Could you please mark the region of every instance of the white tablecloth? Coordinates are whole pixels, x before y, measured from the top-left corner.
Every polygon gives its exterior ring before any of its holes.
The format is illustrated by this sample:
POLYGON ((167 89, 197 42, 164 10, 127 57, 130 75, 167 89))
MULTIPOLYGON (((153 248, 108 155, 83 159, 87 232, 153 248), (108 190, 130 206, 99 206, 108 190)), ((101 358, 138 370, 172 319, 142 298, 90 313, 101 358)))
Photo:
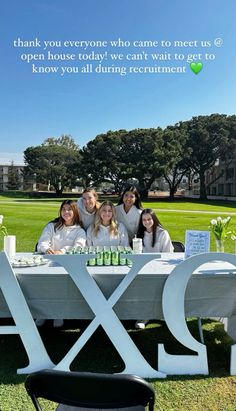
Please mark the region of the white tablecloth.
MULTIPOLYGON (((56 265, 53 261, 40 267, 18 268, 14 269, 18 280, 32 314, 34 318, 93 319, 94 314, 68 274, 63 267, 56 265)), ((192 316, 205 317, 231 317, 236 319, 236 269, 227 263, 214 262, 210 264, 205 264, 199 268, 197 273, 193 274, 188 284, 185 297, 185 307, 186 317, 192 316)), ((183 253, 162 254, 162 258, 151 261, 142 269, 114 307, 115 311, 120 319, 135 319, 139 318, 156 319, 162 319, 162 293, 165 281, 173 268, 183 260, 183 253)), ((114 267, 88 267, 88 270, 106 297, 110 296, 129 269, 128 267, 114 267)), ((0 317, 9 317, 10 313, 2 294, 0 294, 0 317)), ((236 340, 236 328, 233 333, 236 340)), ((78 266, 78 276, 80 271, 78 266)))

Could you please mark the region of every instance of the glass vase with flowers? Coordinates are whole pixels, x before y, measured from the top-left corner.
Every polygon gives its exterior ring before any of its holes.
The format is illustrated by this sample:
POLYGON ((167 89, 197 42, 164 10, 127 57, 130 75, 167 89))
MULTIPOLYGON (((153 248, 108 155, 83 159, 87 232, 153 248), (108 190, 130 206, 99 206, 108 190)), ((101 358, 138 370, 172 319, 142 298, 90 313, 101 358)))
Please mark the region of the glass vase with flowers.
POLYGON ((7 229, 3 224, 4 216, 2 215, 0 215, 0 234, 2 234, 4 238, 4 250, 6 254, 7 254, 9 258, 13 258, 15 256, 16 248, 16 236, 14 235, 8 235, 8 233, 7 229))
POLYGON ((229 234, 231 234, 231 231, 228 231, 228 227, 231 220, 231 217, 229 216, 225 218, 219 217, 215 218, 217 219, 212 219, 210 223, 210 227, 209 227, 211 231, 214 235, 216 243, 216 248, 217 252, 224 252, 224 249, 225 241, 229 234))

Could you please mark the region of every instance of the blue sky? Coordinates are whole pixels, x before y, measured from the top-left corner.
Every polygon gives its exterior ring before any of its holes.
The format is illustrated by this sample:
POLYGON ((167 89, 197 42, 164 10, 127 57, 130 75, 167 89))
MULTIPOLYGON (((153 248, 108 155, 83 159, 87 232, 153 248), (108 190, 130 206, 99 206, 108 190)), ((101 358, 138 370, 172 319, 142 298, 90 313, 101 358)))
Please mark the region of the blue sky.
POLYGON ((236 0, 200 0, 196 1, 182 0, 23 0, 9 0, 0 4, 0 47, 1 53, 0 76, 0 126, 1 144, 0 160, 4 157, 17 162, 17 155, 22 153, 27 147, 41 144, 47 137, 59 137, 63 134, 70 134, 81 147, 96 136, 109 130, 162 127, 200 115, 207 115, 213 113, 235 114, 236 104, 235 48, 236 28, 235 22, 236 10, 236 0), (185 73, 154 73, 136 74, 128 73, 123 76, 119 74, 99 74, 94 72, 97 62, 93 62, 93 73, 89 74, 32 74, 32 63, 40 66, 74 66, 85 67, 88 61, 78 61, 77 56, 80 52, 89 54, 93 51, 97 53, 119 53, 132 55, 144 52, 148 55, 147 61, 130 61, 124 60, 118 63, 104 60, 103 65, 116 65, 125 66, 128 72, 130 66, 182 66, 186 66, 185 73), (28 63, 21 60, 21 54, 39 54, 48 53, 42 47, 44 40, 60 41, 63 47, 50 49, 51 54, 74 53, 77 61, 69 62, 35 61, 28 63), (108 42, 108 47, 101 49, 65 48, 62 43, 67 40, 102 40, 108 42), (202 70, 196 76, 185 61, 186 54, 201 54, 202 70), (37 39, 42 43, 40 48, 13 47, 16 38, 26 41, 37 39), (145 40, 158 41, 158 46, 154 48, 133 47, 133 42, 145 40), (172 61, 151 61, 151 53, 165 53, 170 53, 172 61), (130 46, 114 49, 109 46, 109 41, 119 39, 130 42, 130 46), (187 41, 196 41, 197 47, 173 47, 176 40, 187 41), (184 61, 173 61, 173 53, 184 54, 184 61), (160 40, 172 42, 170 48, 160 47, 160 40), (199 47, 201 40, 211 42, 211 46, 203 48, 199 47), (216 47, 213 41, 218 38, 223 40, 221 47, 216 47), (205 53, 216 55, 214 60, 205 60, 205 53))

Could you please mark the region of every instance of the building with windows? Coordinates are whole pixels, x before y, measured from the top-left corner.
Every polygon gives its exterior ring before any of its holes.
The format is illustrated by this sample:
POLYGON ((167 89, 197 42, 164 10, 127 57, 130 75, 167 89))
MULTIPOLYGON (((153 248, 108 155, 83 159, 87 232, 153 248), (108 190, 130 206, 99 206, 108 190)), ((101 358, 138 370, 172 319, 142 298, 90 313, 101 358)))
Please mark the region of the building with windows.
POLYGON ((230 164, 223 162, 225 161, 218 160, 215 164, 211 169, 207 171, 206 176, 206 184, 211 183, 208 190, 208 196, 215 196, 226 199, 224 198, 234 199, 231 197, 236 197, 236 159, 233 159, 230 164))
POLYGON ((24 165, 11 163, 6 161, 6 162, 2 161, 0 164, 0 191, 6 191, 11 190, 11 185, 13 185, 13 180, 14 178, 17 183, 17 187, 19 187, 14 189, 23 190, 23 175, 22 170, 23 172, 24 165))

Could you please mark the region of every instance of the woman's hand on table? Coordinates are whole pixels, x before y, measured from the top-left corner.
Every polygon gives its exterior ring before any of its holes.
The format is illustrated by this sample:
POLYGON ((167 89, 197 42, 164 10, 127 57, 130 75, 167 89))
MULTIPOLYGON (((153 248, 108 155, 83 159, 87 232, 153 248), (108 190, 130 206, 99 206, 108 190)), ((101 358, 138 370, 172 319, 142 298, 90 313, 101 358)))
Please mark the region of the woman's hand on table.
POLYGON ((60 250, 53 250, 50 248, 49 247, 46 251, 46 254, 62 254, 64 253, 60 250))
POLYGON ((50 248, 48 248, 45 253, 48 254, 54 254, 55 253, 54 250, 53 250, 50 248))

